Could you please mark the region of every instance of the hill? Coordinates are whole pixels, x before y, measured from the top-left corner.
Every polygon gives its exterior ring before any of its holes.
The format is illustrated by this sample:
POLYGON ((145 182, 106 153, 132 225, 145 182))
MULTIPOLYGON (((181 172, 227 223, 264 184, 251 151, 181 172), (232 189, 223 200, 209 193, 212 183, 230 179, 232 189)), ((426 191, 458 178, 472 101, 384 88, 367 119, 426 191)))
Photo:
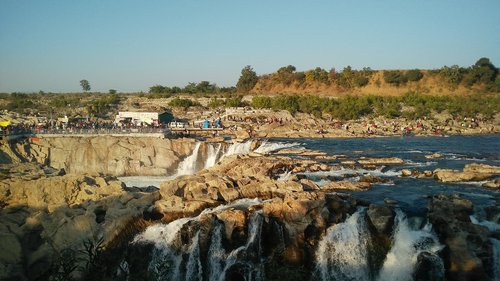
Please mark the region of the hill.
MULTIPOLYGON (((429 70, 412 69, 408 70, 373 70, 367 67, 360 70, 355 70, 348 66, 341 71, 332 69, 328 71, 319 67, 311 70, 297 72, 295 67, 291 65, 282 67, 273 73, 259 76, 249 92, 253 94, 316 94, 328 96, 357 95, 379 95, 398 96, 408 92, 416 92, 437 95, 460 95, 484 92, 500 92, 500 80, 498 76, 499 70, 486 58, 481 58, 473 65, 466 68, 455 65, 450 67, 445 66, 439 69, 429 70)), ((242 72, 241 81, 246 73, 242 72)), ((242 88, 237 86, 240 93, 242 88)))

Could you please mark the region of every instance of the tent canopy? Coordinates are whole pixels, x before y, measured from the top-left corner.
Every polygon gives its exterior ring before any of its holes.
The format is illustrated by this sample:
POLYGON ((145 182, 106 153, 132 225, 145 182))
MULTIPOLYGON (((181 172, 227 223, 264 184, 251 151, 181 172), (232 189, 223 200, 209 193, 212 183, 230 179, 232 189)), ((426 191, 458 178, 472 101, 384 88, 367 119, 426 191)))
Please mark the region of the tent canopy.
POLYGON ((11 123, 11 121, 0 121, 0 127, 6 127, 10 125, 11 123))

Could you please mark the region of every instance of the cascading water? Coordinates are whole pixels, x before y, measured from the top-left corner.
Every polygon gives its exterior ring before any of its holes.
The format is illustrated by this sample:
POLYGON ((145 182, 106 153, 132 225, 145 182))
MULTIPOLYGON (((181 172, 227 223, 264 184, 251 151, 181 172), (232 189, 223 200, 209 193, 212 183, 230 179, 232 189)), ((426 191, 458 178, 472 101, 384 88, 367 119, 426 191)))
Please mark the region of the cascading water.
POLYGON ((243 278, 248 281, 259 281, 264 279, 264 274, 263 265, 261 261, 261 256, 262 252, 261 245, 261 232, 263 219, 259 212, 255 212, 252 216, 249 223, 248 232, 249 236, 248 236, 246 244, 232 251, 227 257, 225 266, 220 276, 219 281, 225 281, 227 273, 237 266, 239 267, 239 271, 243 278))
POLYGON ((197 142, 193 151, 191 155, 184 159, 179 165, 177 172, 177 176, 194 174, 196 171, 198 159, 198 153, 200 148, 201 142, 197 142))
POLYGON ((180 248, 175 243, 181 229, 191 218, 184 218, 172 222, 166 225, 162 224, 154 225, 149 227, 142 233, 134 238, 133 243, 149 242, 154 241, 155 245, 152 256, 152 259, 149 265, 149 270, 156 276, 158 281, 169 280, 178 280, 181 278, 180 273, 180 267, 182 260, 182 253, 180 248))
MULTIPOLYGON (((318 246, 316 254, 316 265, 314 276, 321 280, 376 280, 381 281, 390 280, 407 281, 412 280, 418 256, 421 252, 427 252, 435 254, 442 249, 435 234, 432 231, 429 223, 423 229, 412 230, 402 210, 396 210, 396 223, 393 238, 392 246, 379 273, 378 277, 374 278, 375 272, 370 272, 368 247, 371 238, 365 222, 365 213, 363 209, 359 209, 344 222, 330 227, 318 246)), ((433 276, 444 276, 444 267, 441 261, 438 257, 438 272, 433 272, 433 276)))
POLYGON ((200 253, 199 238, 200 232, 198 231, 193 239, 191 244, 189 248, 189 256, 188 261, 186 267, 186 276, 185 280, 191 281, 191 280, 195 281, 200 280, 202 280, 202 275, 203 271, 201 262, 200 257, 200 253))
POLYGON ((204 269, 201 259, 200 246, 200 231, 198 230, 191 240, 188 245, 182 245, 180 238, 182 227, 191 221, 199 221, 201 216, 231 208, 247 208, 263 201, 256 199, 240 199, 229 205, 225 205, 203 211, 198 217, 178 219, 168 224, 159 224, 148 227, 145 231, 134 238, 133 243, 154 243, 154 247, 151 260, 148 268, 158 281, 195 280, 202 280, 206 274, 209 280, 225 280, 226 272, 240 265, 245 269, 245 280, 252 280, 257 281, 262 280, 263 266, 260 261, 261 254, 260 243, 260 235, 263 219, 259 213, 254 213, 250 220, 248 230, 248 238, 246 244, 227 254, 222 246, 223 224, 216 220, 211 232, 210 247, 208 251, 207 262, 208 268, 204 269))
POLYGON ((360 209, 353 214, 343 223, 332 226, 328 229, 326 234, 319 243, 316 255, 316 261, 315 276, 321 280, 370 280, 370 275, 367 256, 368 232, 364 219, 365 209, 360 209))
POLYGON ((232 144, 231 145, 224 154, 221 158, 222 159, 225 157, 232 155, 241 154, 246 154, 250 152, 251 150, 252 141, 250 140, 245 142, 240 143, 236 142, 232 144))
POLYGON ((209 260, 208 264, 209 266, 209 280, 218 280, 222 274, 222 264, 226 257, 225 252, 222 246, 222 238, 223 224, 217 221, 215 226, 212 232, 212 238, 211 236, 210 246, 208 254, 209 260))
MULTIPOLYGON (((204 163, 203 168, 207 169, 214 166, 217 161, 227 156, 238 154, 246 154, 251 151, 251 147, 252 141, 248 141, 243 143, 234 143, 228 148, 226 152, 223 152, 223 144, 218 144, 215 146, 211 144, 207 145, 207 157, 204 163)), ((197 142, 193 151, 192 154, 185 158, 179 165, 176 176, 187 175, 191 175, 195 173, 202 168, 197 164, 203 161, 199 159, 200 157, 200 150, 201 142, 197 142)))
MULTIPOLYGON (((489 239, 492 245, 493 251, 493 280, 496 281, 500 281, 500 241, 494 238, 489 239)), ((474 216, 471 215, 470 218, 471 222, 474 224, 480 225, 485 227, 489 229, 489 230, 493 232, 500 231, 500 224, 497 223, 492 221, 484 220, 480 220, 474 216)))
POLYGON ((218 157, 219 159, 219 154, 221 153, 223 145, 220 143, 215 146, 213 145, 208 145, 207 152, 207 157, 204 168, 206 169, 214 166, 217 161, 218 157))
MULTIPOLYGON (((411 228, 405 215, 401 210, 397 209, 396 211, 395 228, 393 236, 393 241, 391 249, 387 255, 377 280, 383 281, 388 280, 409 281, 413 280, 413 276, 418 255, 424 251, 434 254, 440 251, 443 247, 438 241, 437 237, 433 232, 430 224, 425 225, 423 229, 413 229, 411 228)), ((440 272, 433 272, 433 274, 444 276, 444 267, 441 261, 440 272)))
POLYGON ((289 148, 298 148, 302 144, 294 142, 293 143, 273 142, 269 142, 268 140, 264 140, 260 146, 256 149, 255 148, 255 152, 263 154, 274 152, 284 149, 289 148))

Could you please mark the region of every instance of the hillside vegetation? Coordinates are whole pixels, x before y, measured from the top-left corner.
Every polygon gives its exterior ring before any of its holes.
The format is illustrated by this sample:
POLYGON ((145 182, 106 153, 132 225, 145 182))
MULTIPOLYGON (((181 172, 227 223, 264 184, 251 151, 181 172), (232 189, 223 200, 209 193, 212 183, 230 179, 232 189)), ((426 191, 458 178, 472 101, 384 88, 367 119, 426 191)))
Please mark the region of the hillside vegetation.
MULTIPOLYGON (((412 91, 427 94, 439 95, 466 94, 482 92, 500 92, 500 81, 498 68, 493 65, 488 58, 481 58, 473 65, 469 67, 461 67, 454 65, 450 67, 446 66, 433 70, 421 70, 417 69, 403 70, 373 70, 369 68, 364 68, 360 70, 355 70, 348 66, 340 71, 333 68, 328 71, 319 67, 305 71, 297 71, 295 67, 291 65, 279 68, 275 73, 259 76, 249 93, 258 94, 275 94, 279 93, 290 94, 316 94, 341 96, 348 94, 375 95, 388 95, 392 96, 399 95, 412 91)), ((240 79, 244 79, 243 70, 240 79)))

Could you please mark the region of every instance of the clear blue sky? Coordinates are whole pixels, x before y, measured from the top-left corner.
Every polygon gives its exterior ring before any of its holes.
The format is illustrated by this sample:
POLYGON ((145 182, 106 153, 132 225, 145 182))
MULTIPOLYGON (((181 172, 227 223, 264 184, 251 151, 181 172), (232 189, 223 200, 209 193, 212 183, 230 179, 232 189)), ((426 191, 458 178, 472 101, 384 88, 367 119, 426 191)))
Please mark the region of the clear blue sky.
POLYGON ((269 73, 289 64, 295 65, 299 71, 317 67, 341 69, 349 64, 355 68, 369 67, 376 69, 440 68, 445 65, 471 66, 479 57, 489 57, 495 66, 500 66, 500 0, 351 0, 347 1, 321 0, 167 0, 163 1, 95 0, 0 0, 0 92, 30 91, 81 91, 79 80, 88 79, 93 91, 106 91, 111 88, 126 92, 147 91, 151 85, 183 86, 190 82, 207 80, 222 86, 235 86, 244 65, 251 65, 258 74, 269 73))

